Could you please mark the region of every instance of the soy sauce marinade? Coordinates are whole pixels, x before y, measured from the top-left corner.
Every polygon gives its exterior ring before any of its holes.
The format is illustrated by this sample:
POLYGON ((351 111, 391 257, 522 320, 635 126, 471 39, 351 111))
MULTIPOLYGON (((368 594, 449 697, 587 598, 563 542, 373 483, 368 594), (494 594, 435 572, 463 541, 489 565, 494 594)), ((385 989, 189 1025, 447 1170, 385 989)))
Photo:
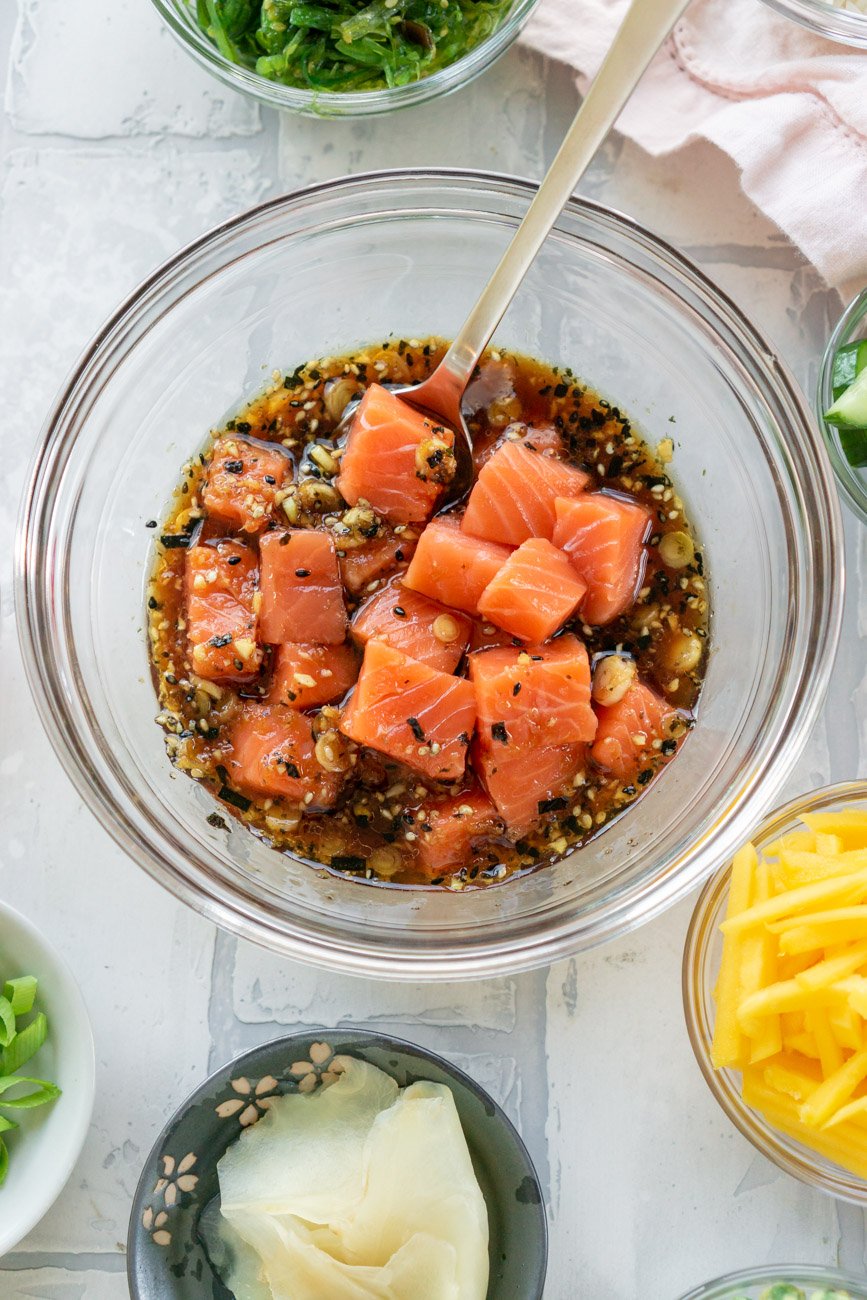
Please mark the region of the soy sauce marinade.
MULTIPOLYGON (((592 474, 591 489, 627 494, 650 510, 653 521, 644 580, 631 610, 606 626, 588 627, 578 618, 566 627, 584 641, 592 662, 614 651, 633 657, 641 679, 681 712, 666 741, 656 741, 633 779, 617 779, 590 759, 565 796, 547 801, 533 830, 515 843, 501 835, 479 842, 461 869, 433 880, 419 868, 416 846, 423 827, 423 809, 462 792, 470 782, 443 787, 376 753, 341 739, 337 761, 343 783, 336 807, 320 813, 276 799, 253 798, 232 785, 226 766, 231 726, 249 705, 268 693, 270 653, 267 647, 258 679, 237 687, 202 680, 192 672, 185 614, 186 548, 233 534, 204 511, 201 498, 210 449, 189 460, 160 533, 148 594, 150 650, 168 755, 173 763, 212 791, 220 807, 208 820, 221 827, 228 812, 277 847, 339 872, 384 883, 464 888, 499 880, 564 856, 636 801, 691 727, 706 660, 708 604, 701 552, 666 468, 674 448, 668 436, 653 450, 633 431, 626 417, 576 378, 572 371, 493 349, 486 354, 468 390, 465 401, 478 464, 497 443, 531 437, 533 429, 557 430, 561 457, 592 474)), ((363 509, 349 510, 333 485, 342 450, 331 439, 347 400, 373 382, 418 383, 434 368, 447 346, 441 340, 409 340, 362 349, 350 355, 309 362, 285 376, 275 373, 270 389, 218 432, 277 444, 293 459, 294 475, 279 494, 272 527, 326 529, 335 537, 349 615, 387 582, 405 572, 422 525, 390 526, 363 509), (366 581, 364 568, 373 549, 388 562, 381 575, 366 581)), ((310 712, 313 735, 335 735, 340 702, 310 712)), ((502 633, 478 619, 470 649, 502 640, 502 633)))

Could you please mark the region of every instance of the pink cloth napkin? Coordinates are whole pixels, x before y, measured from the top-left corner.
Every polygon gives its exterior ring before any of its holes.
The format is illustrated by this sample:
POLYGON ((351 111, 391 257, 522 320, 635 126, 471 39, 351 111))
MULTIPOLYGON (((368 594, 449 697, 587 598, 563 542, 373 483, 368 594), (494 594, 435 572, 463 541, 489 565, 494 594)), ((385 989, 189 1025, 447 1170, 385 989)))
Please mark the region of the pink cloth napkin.
MULTIPOLYGON (((867 54, 820 38, 771 11, 757 0, 695 0, 651 66, 618 123, 618 128, 652 154, 661 156, 703 136, 730 155, 739 167, 744 192, 800 248, 829 284, 849 295, 867 285, 867 54)), ((582 90, 599 67, 629 0, 542 0, 524 34, 524 42, 575 68, 582 90)))

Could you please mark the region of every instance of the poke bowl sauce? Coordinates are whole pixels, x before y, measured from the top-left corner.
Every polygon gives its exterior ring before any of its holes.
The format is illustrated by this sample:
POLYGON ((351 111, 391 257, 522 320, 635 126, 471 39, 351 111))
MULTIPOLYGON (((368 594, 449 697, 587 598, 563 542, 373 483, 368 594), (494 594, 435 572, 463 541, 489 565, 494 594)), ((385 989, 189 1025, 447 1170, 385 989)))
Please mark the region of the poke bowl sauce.
POLYGON ((564 857, 630 808, 674 756, 692 728, 706 661, 709 612, 702 551, 668 469, 674 442, 667 436, 652 450, 622 412, 565 369, 499 350, 486 352, 466 393, 465 413, 473 441, 474 483, 464 500, 448 503, 455 436, 402 403, 386 386, 419 382, 433 370, 448 345, 439 339, 387 342, 296 367, 211 435, 203 450, 188 461, 159 532, 148 587, 149 651, 170 761, 214 794, 213 826, 233 816, 276 848, 343 875, 395 886, 465 889, 484 886, 564 857), (363 395, 346 439, 335 438, 344 408, 363 395))

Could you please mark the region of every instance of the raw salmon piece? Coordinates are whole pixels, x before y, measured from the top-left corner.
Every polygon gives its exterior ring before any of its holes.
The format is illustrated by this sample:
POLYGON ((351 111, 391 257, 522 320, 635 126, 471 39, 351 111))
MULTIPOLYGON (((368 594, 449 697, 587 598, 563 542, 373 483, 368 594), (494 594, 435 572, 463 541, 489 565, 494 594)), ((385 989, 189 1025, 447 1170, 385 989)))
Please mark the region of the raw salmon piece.
POLYGON ((296 643, 286 643, 277 647, 274 658, 271 686, 268 695, 269 702, 279 703, 296 710, 312 708, 340 700, 354 684, 358 676, 359 660, 352 646, 346 644, 330 646, 296 643))
POLYGON ((257 618, 254 609, 257 586, 257 564, 254 552, 243 544, 229 540, 221 540, 215 543, 191 547, 186 554, 185 584, 186 610, 192 669, 198 676, 210 680, 242 683, 250 680, 259 670, 262 660, 262 650, 258 640, 257 618))
POLYGON ((567 555, 544 538, 531 538, 520 545, 509 557, 485 589, 478 601, 478 611, 486 619, 513 635, 528 641, 540 643, 550 638, 574 614, 586 592, 586 585, 576 572, 567 555))
POLYGON ((497 744, 487 748, 477 742, 473 748, 472 763, 505 823, 510 838, 516 840, 524 837, 544 813, 555 810, 547 806, 552 800, 564 800, 562 807, 567 807, 575 776, 583 769, 586 757, 586 747, 582 745, 548 746, 528 751, 497 744))
POLYGON ((447 482, 454 475, 454 432, 442 426, 434 424, 380 385, 373 384, 366 390, 352 422, 336 485, 346 501, 352 506, 365 499, 379 515, 397 523, 419 522, 428 519, 447 482))
POLYGON ((581 607, 581 616, 585 623, 596 626, 607 623, 626 611, 634 601, 642 580, 646 559, 643 543, 649 531, 651 519, 649 512, 640 504, 603 493, 594 493, 572 500, 558 499, 556 503, 557 521, 553 538, 554 544, 568 553, 577 572, 587 585, 588 590, 581 607))
POLYGON ((286 478, 292 476, 292 463, 287 454, 273 445, 231 434, 217 439, 214 445, 202 495, 203 503, 209 515, 251 534, 257 533, 266 527, 276 504, 276 497, 286 478))
POLYGON ((462 531, 457 519, 443 518, 432 521, 423 532, 412 561, 403 580, 405 585, 446 605, 473 614, 478 613, 478 601, 484 590, 506 562, 511 552, 503 545, 471 537, 462 531))
MULTIPOLYGON (((592 759, 623 781, 634 777, 643 762, 659 758, 659 751, 653 749, 653 740, 668 740, 672 722, 678 717, 677 712, 643 683, 636 682, 619 702, 610 706, 597 706, 598 726, 596 738, 590 752, 592 759)), ((663 752, 663 758, 672 756, 663 752)))
POLYGON ((338 545, 338 556, 341 579, 347 591, 355 595, 361 594, 372 584, 396 568, 404 567, 411 559, 416 547, 416 538, 414 532, 409 538, 388 530, 357 547, 344 549, 338 545))
POLYGON ((387 755, 430 778, 441 780, 459 780, 464 773, 468 748, 475 721, 475 705, 472 685, 466 680, 447 675, 415 661, 380 641, 370 640, 367 645, 358 683, 341 720, 340 729, 353 740, 387 755))
POLYGON ((506 440, 483 467, 472 490, 461 525, 465 533, 517 547, 529 538, 552 538, 556 522, 555 499, 577 497, 583 494, 589 481, 589 475, 559 459, 531 450, 527 443, 506 440))
POLYGON ((417 837, 416 845, 417 864, 429 879, 435 879, 458 870, 468 862, 474 842, 503 835, 503 821, 491 799, 480 789, 471 789, 451 798, 424 805, 415 816, 414 827, 417 837))
POLYGON ((363 644, 374 638, 386 643, 409 657, 445 673, 454 672, 468 645, 472 622, 465 614, 449 609, 406 587, 398 580, 392 580, 388 585, 369 599, 354 616, 351 627, 353 635, 363 644))
POLYGON ((325 809, 334 806, 343 779, 341 774, 327 771, 317 761, 311 718, 303 713, 276 705, 249 705, 230 731, 231 754, 225 761, 230 784, 256 797, 284 797, 295 803, 303 803, 307 810, 325 809), (308 793, 313 798, 305 803, 308 793))
POLYGON ((260 620, 262 637, 267 643, 276 644, 294 641, 336 646, 345 640, 348 623, 343 597, 334 542, 326 533, 310 529, 293 529, 266 533, 260 540, 260 584, 262 597, 260 620))
MULTIPOLYGON (((591 742, 597 733, 597 720, 591 704, 591 674, 587 649, 575 636, 564 635, 547 645, 522 648, 497 648, 470 654, 469 673, 475 692, 478 734, 483 747, 497 749, 506 743, 515 750, 531 751, 538 747, 591 742)), ((530 753, 526 761, 532 767, 536 754, 530 753)))

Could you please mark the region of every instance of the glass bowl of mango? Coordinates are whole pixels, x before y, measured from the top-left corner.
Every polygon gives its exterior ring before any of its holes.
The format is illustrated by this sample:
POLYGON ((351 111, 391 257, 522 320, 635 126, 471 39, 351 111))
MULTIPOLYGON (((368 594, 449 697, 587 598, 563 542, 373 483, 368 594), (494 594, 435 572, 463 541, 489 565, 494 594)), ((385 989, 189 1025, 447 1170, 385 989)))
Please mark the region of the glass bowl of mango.
MULTIPOLYGON (((727 1116, 753 1145, 788 1174, 847 1201, 867 1206, 867 781, 832 785, 790 802, 773 812, 729 863, 709 880, 698 899, 686 940, 683 967, 684 1008, 691 1043, 706 1082, 727 1116)), ((732 1160, 732 1177, 742 1168, 742 1157, 735 1151, 720 1158, 732 1160)))

